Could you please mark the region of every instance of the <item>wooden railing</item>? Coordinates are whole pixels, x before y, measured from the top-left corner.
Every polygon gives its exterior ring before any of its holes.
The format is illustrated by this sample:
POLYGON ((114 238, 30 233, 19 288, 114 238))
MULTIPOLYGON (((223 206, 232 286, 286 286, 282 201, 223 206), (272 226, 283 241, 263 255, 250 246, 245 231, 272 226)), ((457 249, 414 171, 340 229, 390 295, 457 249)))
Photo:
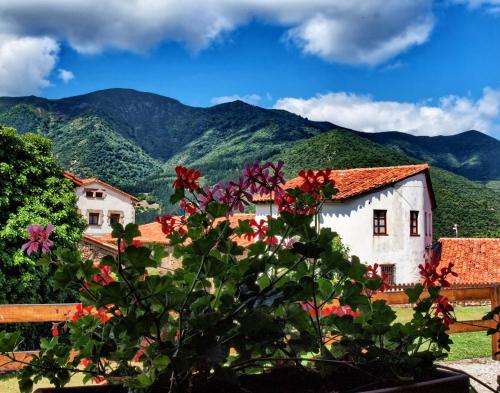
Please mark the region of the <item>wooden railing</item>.
MULTIPOLYGON (((74 311, 77 304, 22 304, 0 305, 0 324, 13 323, 58 322, 64 321, 70 313, 74 311)), ((442 294, 448 298, 451 302, 490 300, 492 309, 500 305, 500 284, 472 287, 455 287, 442 290, 442 294)), ((497 326, 494 321, 472 320, 466 321, 458 321, 450 326, 450 334, 467 332, 486 331, 488 328, 497 326)), ((374 300, 383 299, 392 305, 403 305, 408 304, 408 296, 401 290, 391 290, 393 291, 377 293, 374 297, 374 300)), ((4 357, 0 356, 0 372, 18 368, 20 364, 15 364, 4 357)), ((492 358, 496 360, 500 360, 500 356, 494 354, 499 350, 498 345, 500 334, 491 335, 492 358)), ((16 358, 26 361, 37 351, 16 352, 16 358)), ((422 296, 426 295, 425 291, 422 296)))

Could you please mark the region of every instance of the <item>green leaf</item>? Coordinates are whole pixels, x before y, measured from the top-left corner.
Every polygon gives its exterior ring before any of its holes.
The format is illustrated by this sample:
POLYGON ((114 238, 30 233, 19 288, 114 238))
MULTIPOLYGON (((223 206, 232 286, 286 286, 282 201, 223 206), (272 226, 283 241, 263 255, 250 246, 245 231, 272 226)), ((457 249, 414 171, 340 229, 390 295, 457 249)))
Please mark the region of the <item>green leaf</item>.
POLYGON ((183 199, 185 195, 185 191, 184 188, 176 188, 174 192, 171 196, 170 199, 170 203, 173 205, 177 204, 179 202, 183 199))
POLYGON ((20 332, 16 332, 8 333, 4 331, 0 332, 0 353, 14 352, 22 341, 20 332))
POLYGON ((412 288, 408 288, 404 291, 405 293, 408 297, 410 303, 416 303, 423 292, 424 288, 422 284, 418 284, 412 288))
POLYGON ((152 360, 153 365, 157 370, 162 371, 166 368, 167 368, 171 361, 170 357, 166 355, 161 355, 152 360))
POLYGON ((228 207, 227 205, 218 203, 211 203, 207 206, 206 211, 214 218, 224 217, 227 215, 228 207))

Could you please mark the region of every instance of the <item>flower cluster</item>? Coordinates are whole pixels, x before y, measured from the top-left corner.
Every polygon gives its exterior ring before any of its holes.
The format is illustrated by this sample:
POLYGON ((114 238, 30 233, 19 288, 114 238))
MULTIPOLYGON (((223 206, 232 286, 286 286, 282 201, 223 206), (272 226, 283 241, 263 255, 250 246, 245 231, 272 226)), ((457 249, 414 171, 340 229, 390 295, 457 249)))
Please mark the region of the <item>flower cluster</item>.
POLYGON ((383 292, 391 288, 391 287, 388 283, 388 279, 389 279, 388 275, 382 272, 381 270, 381 266, 376 263, 373 265, 368 266, 368 269, 366 273, 367 278, 371 280, 381 280, 381 284, 379 288, 378 287, 378 291, 383 292))
POLYGON ((449 275, 453 276, 457 276, 457 273, 452 270, 454 264, 450 263, 446 266, 438 270, 438 264, 434 263, 427 262, 423 265, 419 265, 420 274, 423 279, 423 285, 427 287, 432 287, 438 285, 442 287, 448 287, 451 285, 447 278, 449 275))
POLYGON ((199 185, 197 182, 200 176, 201 176, 200 172, 194 169, 189 169, 183 166, 177 166, 175 169, 177 177, 172 186, 176 189, 180 188, 184 188, 190 191, 195 191, 199 189, 199 185))
POLYGON ((439 295, 436 300, 433 306, 434 312, 434 317, 438 317, 442 319, 443 324, 447 327, 455 322, 455 320, 452 314, 454 310, 453 306, 449 302, 448 298, 441 295, 439 295))
POLYGON ((160 216, 156 218, 156 221, 161 224, 163 234, 169 235, 175 232, 179 233, 182 237, 186 232, 186 218, 183 216, 173 216, 169 214, 165 214, 167 215, 160 216))
POLYGON ((316 311, 313 304, 310 302, 304 302, 306 303, 301 302, 300 305, 303 310, 309 313, 310 317, 316 317, 317 313, 321 317, 325 317, 331 315, 336 315, 340 317, 347 315, 352 316, 354 319, 362 314, 359 310, 354 311, 349 305, 343 306, 327 305, 316 311))
POLYGON ((266 220, 262 219, 258 222, 254 219, 250 219, 249 223, 254 232, 251 234, 246 234, 244 235, 247 240, 257 239, 260 240, 265 240, 266 245, 270 245, 277 246, 278 244, 278 240, 276 236, 267 236, 268 227, 266 224, 266 220))
MULTIPOLYGON (((84 306, 81 304, 77 304, 76 310, 72 315, 70 319, 71 322, 74 322, 86 316, 91 315, 96 319, 99 319, 102 324, 106 323, 112 318, 113 314, 110 313, 110 309, 113 308, 113 304, 106 305, 106 308, 100 307, 99 309, 95 309, 91 306, 84 306)), ((115 314, 119 315, 121 314, 119 310, 116 310, 115 314)))
POLYGON ((93 281, 104 286, 115 281, 115 280, 112 275, 111 267, 107 265, 103 265, 99 264, 96 267, 101 271, 97 274, 93 275, 92 280, 93 281))
POLYGON ((45 227, 41 225, 30 224, 27 228, 27 231, 29 235, 29 240, 21 246, 22 251, 26 251, 27 254, 30 255, 34 252, 37 253, 40 247, 41 253, 47 253, 53 245, 53 241, 49 239, 49 235, 51 234, 54 229, 54 225, 49 224, 45 227))
POLYGON ((299 176, 302 180, 302 184, 298 187, 303 191, 318 198, 320 197, 321 193, 320 194, 321 187, 325 186, 329 183, 333 183, 333 180, 329 179, 332 171, 330 168, 325 168, 327 169, 317 171, 315 172, 309 169, 308 171, 302 170, 299 172, 299 176))
MULTIPOLYGON (((450 263, 438 270, 438 263, 427 262, 423 265, 419 265, 420 274, 423 280, 423 285, 426 287, 435 287, 436 285, 442 287, 450 287, 451 285, 447 278, 449 275, 453 276, 457 276, 457 273, 452 270, 454 264, 450 263)), ((433 306, 434 312, 434 316, 442 319, 443 324, 447 327, 455 321, 455 320, 452 314, 454 309, 445 296, 439 295, 436 299, 433 306)))

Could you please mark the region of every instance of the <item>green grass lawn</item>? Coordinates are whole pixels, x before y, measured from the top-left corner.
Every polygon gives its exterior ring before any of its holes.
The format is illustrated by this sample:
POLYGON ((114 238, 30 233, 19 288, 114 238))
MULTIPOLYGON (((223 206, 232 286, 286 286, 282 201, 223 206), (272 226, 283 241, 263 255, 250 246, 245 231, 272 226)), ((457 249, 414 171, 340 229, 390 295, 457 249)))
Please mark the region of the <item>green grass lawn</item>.
MULTIPOLYGON (((457 360, 470 358, 487 357, 491 356, 491 338, 483 331, 479 332, 461 333, 451 335, 453 342, 447 361, 457 360)), ((476 307, 456 307, 456 316, 459 321, 480 319, 490 308, 487 306, 478 306, 476 307)), ((19 393, 16 378, 10 375, 0 376, 0 393, 19 393)), ((406 308, 394 307, 398 316, 397 321, 405 323, 410 320, 413 312, 412 308, 406 308)), ((77 375, 72 380, 69 386, 82 385, 81 376, 77 375)), ((36 388, 50 386, 47 381, 42 381, 36 385, 36 388)))
MULTIPOLYGON (((16 378, 11 374, 6 375, 0 375, 0 393, 19 393, 18 383, 16 378)), ((82 375, 75 375, 67 386, 74 386, 83 385, 82 379, 82 375)), ((33 390, 43 387, 51 387, 50 383, 46 380, 43 380, 36 384, 33 390)))
MULTIPOLYGON (((450 335, 453 342, 450 353, 448 355, 447 361, 481 357, 487 357, 491 356, 491 337, 486 335, 486 331, 462 333, 450 335)), ((455 307, 455 313, 458 321, 475 320, 479 320, 486 312, 490 310, 490 306, 472 306, 470 307, 455 307)), ((397 321, 404 323, 410 320, 413 313, 411 308, 394 307, 398 317, 397 321)))

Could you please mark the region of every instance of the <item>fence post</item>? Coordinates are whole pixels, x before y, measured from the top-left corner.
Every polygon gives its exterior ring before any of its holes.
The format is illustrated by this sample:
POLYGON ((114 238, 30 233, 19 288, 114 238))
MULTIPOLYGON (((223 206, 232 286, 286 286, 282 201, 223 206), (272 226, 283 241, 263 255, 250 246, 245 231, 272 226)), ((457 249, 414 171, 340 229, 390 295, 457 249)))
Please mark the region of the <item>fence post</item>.
MULTIPOLYGON (((496 307, 500 306, 500 285, 496 283, 491 289, 491 309, 494 309, 496 307)), ((500 351, 499 343, 500 337, 500 333, 496 333, 491 336, 492 344, 492 359, 495 360, 500 361, 500 354, 495 355, 496 352, 500 351)))

